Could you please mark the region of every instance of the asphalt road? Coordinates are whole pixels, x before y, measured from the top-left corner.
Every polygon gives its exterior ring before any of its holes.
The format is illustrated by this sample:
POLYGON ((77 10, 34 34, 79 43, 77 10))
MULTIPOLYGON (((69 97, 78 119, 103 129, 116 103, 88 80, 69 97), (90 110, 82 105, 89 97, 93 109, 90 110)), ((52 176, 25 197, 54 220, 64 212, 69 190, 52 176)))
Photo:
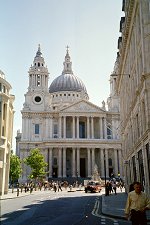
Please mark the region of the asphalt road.
POLYGON ((43 191, 41 192, 33 193, 33 194, 18 198, 5 200, 1 201, 1 225, 99 225, 103 224, 110 225, 125 225, 130 224, 129 222, 118 220, 112 218, 108 218, 102 215, 101 214, 101 194, 97 193, 96 194, 92 193, 84 193, 83 191, 69 192, 65 191, 59 192, 54 193, 53 191, 43 191))

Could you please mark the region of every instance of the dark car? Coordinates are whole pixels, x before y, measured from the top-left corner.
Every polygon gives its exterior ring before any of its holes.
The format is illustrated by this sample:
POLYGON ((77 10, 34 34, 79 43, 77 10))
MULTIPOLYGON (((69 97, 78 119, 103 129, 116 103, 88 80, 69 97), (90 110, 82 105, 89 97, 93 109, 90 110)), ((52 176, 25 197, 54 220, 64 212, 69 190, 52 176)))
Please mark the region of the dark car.
POLYGON ((93 193, 91 192, 100 192, 102 188, 100 182, 98 181, 89 181, 85 187, 85 193, 89 192, 93 193))

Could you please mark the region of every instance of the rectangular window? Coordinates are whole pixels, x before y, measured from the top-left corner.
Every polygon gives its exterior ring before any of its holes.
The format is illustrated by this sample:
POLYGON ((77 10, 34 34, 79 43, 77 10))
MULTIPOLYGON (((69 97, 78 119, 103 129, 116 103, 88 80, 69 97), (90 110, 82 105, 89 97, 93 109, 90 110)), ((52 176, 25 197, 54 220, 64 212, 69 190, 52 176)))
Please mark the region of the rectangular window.
POLYGON ((35 134, 39 134, 39 124, 35 124, 35 134))
POLYGON ((57 124, 54 124, 54 134, 58 134, 58 128, 57 124))

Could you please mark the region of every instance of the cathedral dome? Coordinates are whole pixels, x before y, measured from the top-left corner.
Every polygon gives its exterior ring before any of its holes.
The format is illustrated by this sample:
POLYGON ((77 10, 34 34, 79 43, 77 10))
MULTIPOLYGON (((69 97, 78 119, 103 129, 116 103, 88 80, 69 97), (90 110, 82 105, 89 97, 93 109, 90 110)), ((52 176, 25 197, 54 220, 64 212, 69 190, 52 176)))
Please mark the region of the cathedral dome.
POLYGON ((87 93, 86 88, 82 81, 76 76, 72 74, 63 74, 59 76, 55 79, 54 80, 51 84, 49 88, 49 91, 50 93, 64 91, 69 91, 82 92, 82 91, 86 93, 87 93))
POLYGON ((49 88, 49 92, 51 93, 60 92, 68 91, 77 92, 81 92, 87 95, 87 91, 85 86, 81 80, 76 76, 73 74, 72 67, 72 61, 71 63, 69 54, 68 50, 68 46, 67 48, 67 54, 66 52, 65 60, 63 64, 64 65, 64 69, 61 75, 54 79, 49 88))

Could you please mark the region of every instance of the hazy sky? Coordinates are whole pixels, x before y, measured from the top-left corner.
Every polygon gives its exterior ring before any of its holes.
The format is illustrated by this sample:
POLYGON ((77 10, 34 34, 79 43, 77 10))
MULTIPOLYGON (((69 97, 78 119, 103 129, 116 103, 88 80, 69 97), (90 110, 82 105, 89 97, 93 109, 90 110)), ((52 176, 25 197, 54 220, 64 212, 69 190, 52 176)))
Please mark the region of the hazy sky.
POLYGON ((100 106, 103 100, 107 100, 110 92, 109 81, 109 77, 113 69, 117 53, 117 40, 120 35, 119 31, 120 19, 123 15, 122 8, 122 0, 1 0, 0 27, 0 68, 5 74, 7 80, 12 86, 11 93, 15 95, 15 101, 14 105, 15 111, 14 126, 13 149, 15 149, 15 141, 16 131, 21 128, 22 123, 21 116, 21 111, 24 101, 24 95, 27 91, 28 85, 28 71, 30 66, 33 62, 39 44, 41 44, 41 50, 50 74, 49 84, 58 76, 62 74, 64 58, 66 53, 66 46, 69 45, 69 50, 71 58, 73 71, 83 82, 87 89, 91 102, 100 106))

